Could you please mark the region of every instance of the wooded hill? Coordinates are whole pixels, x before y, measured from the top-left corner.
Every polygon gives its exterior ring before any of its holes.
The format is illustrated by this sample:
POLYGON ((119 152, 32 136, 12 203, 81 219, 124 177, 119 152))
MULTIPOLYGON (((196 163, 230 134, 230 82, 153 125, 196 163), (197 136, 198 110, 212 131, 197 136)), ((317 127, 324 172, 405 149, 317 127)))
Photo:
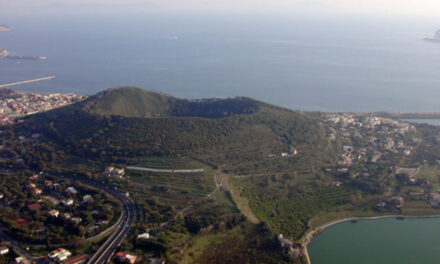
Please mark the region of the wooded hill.
POLYGON ((325 159, 333 159, 334 155, 326 137, 324 128, 318 115, 289 110, 244 97, 221 99, 189 100, 175 98, 170 96, 137 88, 127 87, 128 88, 111 89, 90 97, 85 101, 51 111, 27 117, 23 123, 16 127, 15 132, 29 136, 34 133, 39 133, 43 142, 50 144, 56 150, 61 149, 64 154, 71 154, 92 159, 96 158, 113 162, 122 162, 142 156, 183 154, 192 156, 214 165, 237 171, 250 169, 254 166, 279 166, 268 159, 268 154, 286 152, 294 148, 300 150, 303 157, 321 157, 325 159))

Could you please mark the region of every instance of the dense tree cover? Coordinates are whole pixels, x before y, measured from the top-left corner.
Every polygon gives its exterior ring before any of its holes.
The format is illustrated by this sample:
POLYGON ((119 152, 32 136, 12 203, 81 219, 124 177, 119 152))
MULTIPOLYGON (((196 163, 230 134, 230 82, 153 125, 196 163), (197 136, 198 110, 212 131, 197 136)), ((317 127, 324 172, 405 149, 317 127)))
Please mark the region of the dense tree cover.
POLYGON ((110 89, 93 96, 81 104, 83 109, 89 112, 100 115, 115 115, 129 117, 196 117, 219 118, 239 114, 249 114, 257 112, 260 107, 263 103, 247 98, 242 97, 223 99, 213 99, 193 100, 179 99, 167 95, 144 90, 139 88, 131 87, 126 87, 117 89, 110 89))
POLYGON ((218 240, 210 244, 203 252, 197 263, 221 264, 224 263, 259 263, 263 264, 276 263, 307 263, 302 259, 292 259, 282 253, 278 243, 274 237, 270 235, 270 232, 262 226, 249 227, 243 224, 243 227, 232 232, 227 233, 218 240))
POLYGON ((270 195, 266 194, 260 194, 247 190, 242 194, 250 198, 250 205, 253 211, 261 220, 266 222, 275 233, 280 233, 299 239, 308 228, 308 221, 314 216, 319 213, 332 210, 336 207, 349 203, 356 200, 357 192, 348 188, 340 187, 334 187, 321 190, 314 190, 313 192, 298 194, 292 197, 287 198, 278 197, 274 197, 275 194, 270 195))
MULTIPOLYGON (((432 165, 440 159, 438 148, 440 140, 438 128, 421 127, 424 141, 414 148, 414 154, 406 158, 397 153, 386 153, 378 163, 364 160, 354 165, 345 173, 339 173, 336 163, 344 143, 337 139, 329 141, 328 132, 339 127, 328 129, 320 113, 306 113, 287 110, 246 98, 199 100, 183 100, 134 88, 125 88, 106 91, 78 104, 27 117, 22 123, 2 130, 1 162, 4 168, 45 168, 55 171, 70 171, 62 166, 76 159, 93 167, 93 171, 82 170, 97 179, 102 177, 101 170, 109 164, 120 166, 131 165, 148 166, 153 159, 169 164, 169 157, 184 156, 224 173, 230 173, 229 178, 236 183, 242 197, 247 198, 253 212, 263 223, 263 227, 255 228, 247 224, 230 197, 204 199, 214 190, 213 175, 207 173, 190 175, 143 173, 129 173, 130 178, 122 180, 106 178, 106 183, 128 193, 136 202, 138 222, 121 249, 165 257, 172 263, 180 263, 183 252, 194 247, 194 238, 207 236, 209 240, 194 258, 199 263, 282 263, 291 261, 280 253, 269 230, 297 239, 309 228, 309 222, 314 216, 337 210, 360 209, 394 212, 399 210, 396 202, 387 202, 387 207, 377 208, 377 204, 386 198, 381 195, 392 190, 400 191, 396 186, 413 184, 408 180, 393 176, 393 167, 406 165, 417 166, 423 162, 432 165), (168 230, 155 232, 156 239, 145 241, 136 240, 136 234, 152 230, 170 219, 174 219, 168 230), (280 155, 294 150, 298 150, 298 155, 280 155), (359 201, 367 196, 372 199, 364 204, 359 201), (361 176, 368 170, 369 177, 361 176)), ((363 146, 367 137, 387 138, 387 134, 372 131, 363 138, 355 136, 350 144, 355 148, 363 146)), ((85 233, 85 227, 70 231, 78 238, 85 233)), ((416 180, 417 184, 430 185, 430 180, 416 180)), ((396 138, 407 141, 412 138, 396 138)), ((379 146, 378 151, 387 152, 379 146)), ((86 212, 82 217, 89 218, 86 212)), ((81 208, 86 211, 92 208, 81 208)), ((29 217, 40 217, 34 214, 29 217)))
POLYGON ((108 227, 120 211, 120 205, 118 201, 104 192, 89 188, 78 182, 73 182, 69 180, 55 177, 48 175, 40 175, 36 180, 29 180, 30 172, 22 171, 22 172, 10 175, 0 175, 0 193, 4 195, 0 202, 0 206, 4 208, 0 213, 0 220, 6 232, 13 235, 17 239, 30 243, 45 244, 64 243, 78 240, 82 237, 93 235, 108 227), (65 217, 64 213, 68 214, 72 217, 80 217, 82 221, 78 224, 73 224, 70 219, 65 217), (32 184, 44 191, 39 196, 33 192, 32 184), (66 192, 66 187, 73 187, 77 190, 78 194, 70 194, 66 192), (59 212, 59 217, 53 217, 49 215, 49 211, 54 209, 59 212), (71 206, 65 206, 60 201, 72 199, 73 203, 71 206), (83 196, 87 194, 91 196, 93 200, 89 202, 83 202, 83 196), (31 204, 37 204, 41 205, 41 209, 34 209, 27 207, 31 204), (108 221, 107 224, 98 224, 100 221, 108 221), (96 229, 87 229, 96 225, 96 229), (91 211, 96 211, 93 216, 91 211))
MULTIPOLYGON (((29 138, 34 132, 41 135, 38 140, 21 142, 19 147, 27 149, 21 152, 33 160, 31 148, 35 148, 50 160, 68 154, 110 162, 124 162, 144 156, 185 154, 195 156, 214 165, 222 165, 227 169, 238 170, 242 167, 248 170, 272 153, 279 153, 299 148, 305 155, 318 155, 330 147, 323 128, 318 118, 312 115, 287 110, 267 105, 248 99, 227 99, 198 102, 188 102, 189 106, 182 107, 189 110, 176 110, 175 117, 147 118, 100 115, 89 111, 84 111, 84 107, 79 104, 36 115, 26 118, 25 122, 17 126, 11 134, 16 137, 23 135, 29 138), (241 113, 245 112, 251 114, 235 114, 222 118, 184 117, 188 111, 197 112, 202 116, 210 112, 209 108, 218 110, 217 104, 223 104, 232 113, 236 112, 241 113), (258 105, 256 113, 250 110, 236 110, 238 106, 250 109, 249 105, 258 105)), ((273 162, 272 166, 279 166, 273 162)), ((331 152, 325 152, 332 156, 331 152)))

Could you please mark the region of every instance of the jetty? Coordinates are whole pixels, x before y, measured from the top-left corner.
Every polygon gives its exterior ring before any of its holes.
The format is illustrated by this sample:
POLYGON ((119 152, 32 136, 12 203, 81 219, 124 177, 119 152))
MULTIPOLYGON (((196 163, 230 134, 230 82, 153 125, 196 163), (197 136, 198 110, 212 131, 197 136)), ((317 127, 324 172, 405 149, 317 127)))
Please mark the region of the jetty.
POLYGON ((45 77, 41 78, 28 80, 11 83, 5 84, 0 84, 0 89, 3 88, 14 86, 26 84, 37 82, 48 80, 54 79, 57 76, 48 76, 50 77, 45 77))

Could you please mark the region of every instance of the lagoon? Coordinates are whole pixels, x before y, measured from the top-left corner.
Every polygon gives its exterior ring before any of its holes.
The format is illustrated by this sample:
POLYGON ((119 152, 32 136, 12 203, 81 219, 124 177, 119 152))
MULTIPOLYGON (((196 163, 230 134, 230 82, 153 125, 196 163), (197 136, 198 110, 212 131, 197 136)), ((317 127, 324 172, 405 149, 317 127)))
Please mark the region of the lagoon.
POLYGON ((416 264, 421 263, 428 264, 440 263, 440 218, 430 218, 398 220, 393 218, 376 220, 361 220, 355 223, 347 222, 341 223, 330 227, 317 236, 309 246, 309 250, 313 264, 368 264, 372 263, 379 264, 416 264))

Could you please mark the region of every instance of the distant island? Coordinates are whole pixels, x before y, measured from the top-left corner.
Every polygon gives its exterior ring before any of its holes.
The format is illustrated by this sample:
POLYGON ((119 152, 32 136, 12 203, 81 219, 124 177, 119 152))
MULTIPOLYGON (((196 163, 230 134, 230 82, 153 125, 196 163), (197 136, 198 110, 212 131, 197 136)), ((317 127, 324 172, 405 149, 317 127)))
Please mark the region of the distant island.
POLYGON ((0 25, 0 31, 10 31, 13 29, 11 27, 4 25, 0 25))
MULTIPOLYGON (((47 59, 47 57, 43 56, 17 56, 9 54, 8 50, 0 48, 0 59, 7 59, 26 60, 32 60, 43 59, 47 59)), ((12 30, 12 28, 8 26, 4 25, 0 25, 0 32, 3 31, 8 31, 12 30)))
POLYGON ((9 54, 8 50, 0 48, 0 59, 9 59, 26 60, 32 60, 43 59, 47 59, 47 57, 41 56, 14 56, 9 54))
POLYGON ((429 42, 433 42, 440 43, 440 29, 438 30, 437 30, 434 36, 434 38, 425 38, 424 40, 429 42))

